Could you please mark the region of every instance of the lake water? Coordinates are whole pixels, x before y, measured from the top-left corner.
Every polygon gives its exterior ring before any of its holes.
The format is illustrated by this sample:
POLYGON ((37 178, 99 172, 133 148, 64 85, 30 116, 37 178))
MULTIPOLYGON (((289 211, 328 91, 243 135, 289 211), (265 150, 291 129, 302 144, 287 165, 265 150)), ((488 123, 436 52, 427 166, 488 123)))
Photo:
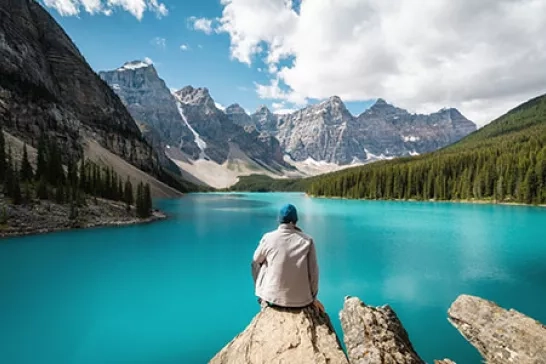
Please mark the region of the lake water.
POLYGON ((204 363, 247 325, 258 310, 250 272, 250 258, 262 234, 276 227, 276 210, 285 202, 293 202, 299 209, 301 227, 315 238, 321 273, 319 296, 340 332, 338 314, 346 295, 357 296, 372 305, 390 304, 402 320, 416 349, 426 361, 448 357, 462 364, 479 362, 479 355, 446 320, 447 309, 460 293, 474 294, 495 301, 505 307, 512 307, 546 323, 546 210, 541 208, 439 203, 372 202, 312 199, 300 194, 196 194, 177 200, 158 201, 158 206, 172 215, 169 220, 147 225, 74 231, 0 241, 0 363, 204 363))

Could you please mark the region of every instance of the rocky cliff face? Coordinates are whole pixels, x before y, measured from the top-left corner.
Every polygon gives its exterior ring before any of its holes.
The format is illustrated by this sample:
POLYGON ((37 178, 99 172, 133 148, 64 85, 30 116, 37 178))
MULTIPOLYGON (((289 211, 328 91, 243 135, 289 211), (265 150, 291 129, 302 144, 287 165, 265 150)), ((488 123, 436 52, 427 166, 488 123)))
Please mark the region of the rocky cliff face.
POLYGON ((355 162, 362 162, 426 153, 455 142, 476 129, 475 124, 468 120, 455 109, 445 109, 431 115, 411 114, 380 99, 368 110, 357 117, 351 115, 339 97, 331 97, 330 99, 319 104, 311 106, 288 115, 275 115, 263 106, 250 116, 254 124, 259 131, 276 137, 285 151, 296 161, 303 161, 309 158, 314 160, 345 165, 355 162))
POLYGON ((39 4, 32 0, 0 1, 0 89, 0 117, 7 131, 30 144, 35 145, 42 131, 55 138, 63 147, 64 156, 80 156, 82 151, 80 144, 83 137, 89 137, 97 141, 103 146, 142 169, 151 172, 156 171, 158 163, 157 156, 143 139, 138 127, 116 94, 94 73, 76 47, 60 26, 55 21, 39 4))
POLYGON ((203 156, 212 160, 219 164, 224 164, 228 160, 233 144, 248 157, 264 167, 277 170, 287 166, 282 158, 282 152, 278 142, 272 136, 262 136, 254 127, 244 127, 235 123, 231 117, 217 108, 207 88, 195 88, 188 86, 174 93, 180 111, 187 123, 193 131, 203 156))
MULTIPOLYGON (((247 159, 258 168, 263 168, 276 173, 289 166, 283 161, 283 153, 278 142, 273 136, 258 132, 246 112, 237 104, 232 105, 224 111, 219 109, 206 88, 195 88, 188 86, 174 93, 169 90, 163 80, 159 76, 153 65, 140 61, 132 61, 117 69, 100 73, 101 78, 109 84, 113 91, 117 93, 140 126, 146 138, 160 153, 167 148, 169 156, 189 162, 207 160, 222 165, 231 160, 247 159)), ((198 168, 208 168, 203 165, 198 168)))
MULTIPOLYGON (((339 346, 339 340, 332 328, 329 316, 313 307, 302 309, 282 309, 263 307, 247 328, 222 349, 209 363, 213 364, 230 364, 247 363, 251 364, 282 363, 340 363, 363 364, 420 364, 424 363, 416 352, 406 331, 394 311, 388 306, 374 307, 366 305, 358 298, 346 297, 340 316, 347 353, 347 358, 339 346)), ((450 322, 478 349, 487 363, 498 364, 514 363, 523 364, 544 364, 546 357, 546 327, 538 322, 516 311, 503 309, 491 302, 477 297, 462 295, 451 306, 448 313, 450 322)), ((456 364, 448 359, 434 360, 434 364, 456 364)))
POLYGON ((232 122, 236 124, 244 127, 246 126, 250 126, 254 125, 251 118, 242 107, 238 104, 232 104, 225 109, 225 112, 232 122))
POLYGON ((176 105, 176 101, 165 83, 159 76, 153 65, 142 61, 132 61, 115 70, 98 73, 101 78, 117 93, 135 120, 142 123, 142 131, 148 141, 157 149, 162 152, 167 145, 179 147, 192 157, 196 159, 199 155, 199 149, 190 130, 183 120, 176 105))

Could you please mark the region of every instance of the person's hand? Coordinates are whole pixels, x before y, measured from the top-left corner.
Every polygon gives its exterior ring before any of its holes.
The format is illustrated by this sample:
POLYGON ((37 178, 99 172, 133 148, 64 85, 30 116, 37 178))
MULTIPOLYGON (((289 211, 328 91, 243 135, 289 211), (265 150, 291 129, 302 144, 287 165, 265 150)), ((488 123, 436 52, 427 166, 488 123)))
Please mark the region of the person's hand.
POLYGON ((323 305, 319 300, 315 299, 313 302, 313 306, 318 310, 319 310, 319 311, 324 313, 325 311, 325 309, 323 305))

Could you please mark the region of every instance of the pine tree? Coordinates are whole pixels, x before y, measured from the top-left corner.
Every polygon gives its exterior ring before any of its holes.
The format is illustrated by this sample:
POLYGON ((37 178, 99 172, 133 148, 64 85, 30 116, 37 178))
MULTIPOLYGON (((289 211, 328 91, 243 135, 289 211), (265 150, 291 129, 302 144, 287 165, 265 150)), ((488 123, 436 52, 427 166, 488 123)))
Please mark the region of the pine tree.
POLYGON ((12 203, 17 205, 22 203, 22 197, 20 183, 20 179, 16 164, 12 157, 12 153, 11 148, 9 148, 7 158, 7 164, 5 180, 5 187, 6 195, 12 199, 12 203))
POLYGON ((23 158, 22 158, 20 175, 22 183, 23 182, 29 182, 33 180, 34 174, 33 170, 28 158, 27 146, 25 143, 23 150, 23 158))
POLYGON ((120 201, 124 201, 124 196, 123 185, 121 177, 118 180, 117 192, 118 198, 117 200, 120 201))
POLYGON ((6 156, 7 156, 6 161, 5 171, 4 184, 4 193, 9 197, 13 196, 13 191, 14 185, 13 187, 14 175, 12 156, 11 149, 9 146, 6 156))
POLYGON ((47 161, 47 170, 48 182, 55 187, 59 187, 65 185, 65 177, 60 150, 57 145, 54 141, 49 143, 49 158, 47 161))
POLYGON ((523 182, 523 198, 525 203, 530 204, 534 202, 534 198, 536 195, 536 177, 535 172, 533 168, 529 168, 529 169, 526 174, 525 178, 523 182))
POLYGON ((1 123, 0 125, 0 183, 2 183, 5 181, 6 167, 6 163, 5 140, 1 123))
POLYGON ((42 135, 39 140, 37 151, 37 167, 35 175, 35 179, 40 182, 41 177, 46 177, 47 169, 48 165, 47 158, 47 150, 45 137, 46 136, 42 135))
POLYGON ((87 193, 87 177, 85 159, 83 155, 82 156, 79 171, 79 187, 82 191, 86 191, 87 193))
POLYGON ((33 196, 32 191, 31 184, 30 182, 26 182, 24 185, 24 199, 27 203, 32 201, 33 200, 33 196))
POLYGON ((55 202, 59 204, 63 204, 65 201, 65 193, 64 188, 62 185, 58 185, 55 191, 55 202))
POLYGON ((38 182, 36 190, 37 198, 41 199, 42 200, 47 200, 49 197, 49 193, 46 178, 45 176, 42 176, 38 182))
POLYGON ((152 213, 152 201, 150 185, 147 183, 144 188, 144 197, 143 195, 144 200, 143 203, 144 207, 144 211, 145 217, 149 217, 152 213))
POLYGON ((137 189, 136 204, 136 208, 137 216, 141 218, 143 218, 145 214, 144 197, 144 190, 142 182, 138 184, 137 189))
POLYGON ((78 187, 78 182, 79 184, 78 178, 77 165, 71 160, 70 159, 67 165, 67 184, 73 189, 79 188, 78 187))
POLYGON ((504 177, 501 175, 498 180, 497 182, 496 191, 496 199, 502 202, 504 200, 505 196, 504 177))
POLYGON ((0 213, 0 225, 4 225, 6 224, 8 220, 8 215, 7 208, 5 205, 2 209, 2 211, 0 213))
POLYGON ((23 202, 21 190, 19 173, 17 172, 15 168, 13 168, 14 173, 12 177, 13 179, 12 185, 13 189, 12 194, 10 197, 12 198, 12 203, 16 205, 20 204, 23 202))
POLYGON ((124 194, 124 201, 126 204, 126 208, 127 212, 130 212, 131 206, 134 202, 134 198, 132 185, 128 176, 127 179, 125 183, 124 194))

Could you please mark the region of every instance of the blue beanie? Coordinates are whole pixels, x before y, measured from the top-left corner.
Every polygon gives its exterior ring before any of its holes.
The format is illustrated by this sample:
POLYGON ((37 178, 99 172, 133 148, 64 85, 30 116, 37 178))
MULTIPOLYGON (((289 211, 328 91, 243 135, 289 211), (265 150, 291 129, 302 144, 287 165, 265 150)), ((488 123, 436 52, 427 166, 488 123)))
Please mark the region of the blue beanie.
POLYGON ((279 222, 282 223, 296 223, 298 220, 297 212, 296 207, 291 204, 286 204, 280 209, 279 214, 279 222))

